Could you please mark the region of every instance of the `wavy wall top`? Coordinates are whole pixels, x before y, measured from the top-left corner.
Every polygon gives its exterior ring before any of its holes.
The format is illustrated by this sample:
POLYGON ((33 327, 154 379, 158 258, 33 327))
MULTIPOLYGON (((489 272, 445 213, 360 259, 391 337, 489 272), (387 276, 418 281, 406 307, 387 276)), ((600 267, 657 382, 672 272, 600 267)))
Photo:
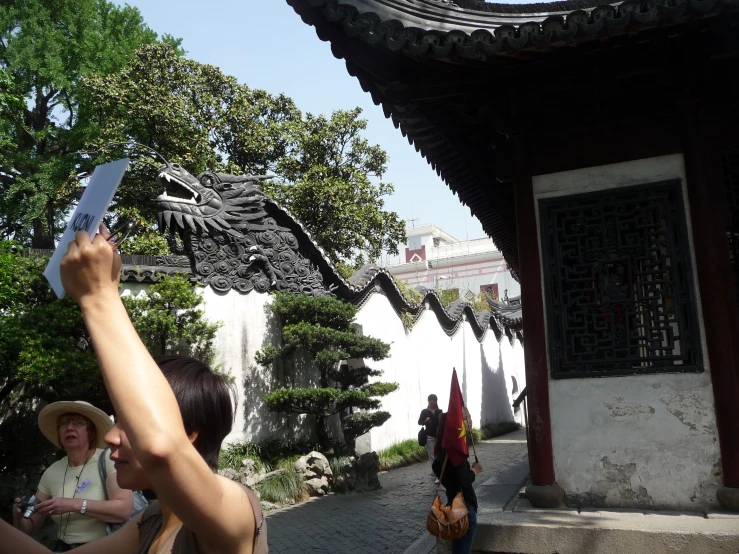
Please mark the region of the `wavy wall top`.
POLYGON ((517 335, 521 340, 520 303, 518 318, 512 316, 508 305, 489 300, 491 310, 475 314, 469 302, 457 300, 445 308, 435 291, 427 291, 419 304, 410 303, 403 295, 388 271, 368 264, 348 280, 344 279, 305 227, 283 207, 264 193, 259 185, 261 177, 247 175, 237 176, 207 172, 195 177, 176 164, 161 168, 158 179, 165 192, 157 198, 157 212, 160 228, 181 236, 185 250, 173 256, 125 256, 121 280, 131 282, 156 282, 163 274, 186 273, 195 281, 220 293, 226 293, 233 289, 242 294, 251 292, 288 291, 316 296, 330 294, 362 306, 374 292, 385 294, 398 315, 411 314, 415 322, 426 309, 432 310, 446 334, 453 335, 466 318, 479 341, 490 327, 500 341, 504 334, 511 340, 517 335))

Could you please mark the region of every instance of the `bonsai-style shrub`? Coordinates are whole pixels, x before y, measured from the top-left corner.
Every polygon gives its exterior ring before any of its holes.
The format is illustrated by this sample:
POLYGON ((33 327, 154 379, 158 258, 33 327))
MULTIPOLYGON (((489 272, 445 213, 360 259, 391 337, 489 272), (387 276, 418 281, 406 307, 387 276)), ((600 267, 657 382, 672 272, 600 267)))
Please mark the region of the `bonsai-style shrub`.
POLYGON ((283 360, 289 364, 301 350, 309 354, 320 375, 318 386, 280 388, 266 395, 265 401, 271 411, 313 415, 315 419, 315 434, 322 448, 329 448, 331 444, 326 426, 328 418, 336 414, 340 415, 345 445, 353 451, 355 439, 373 428, 384 424, 390 417, 389 412, 360 410, 377 410, 381 405, 380 398, 396 390, 398 383, 370 382, 370 378, 380 376, 383 372, 366 367, 362 362, 357 368, 343 361, 369 358, 378 361, 389 357, 390 345, 376 338, 361 335, 355 320, 357 309, 354 305, 330 296, 314 297, 286 292, 276 293, 271 309, 281 323, 283 343, 280 347, 268 346, 256 354, 258 363, 268 367, 278 360, 283 360))

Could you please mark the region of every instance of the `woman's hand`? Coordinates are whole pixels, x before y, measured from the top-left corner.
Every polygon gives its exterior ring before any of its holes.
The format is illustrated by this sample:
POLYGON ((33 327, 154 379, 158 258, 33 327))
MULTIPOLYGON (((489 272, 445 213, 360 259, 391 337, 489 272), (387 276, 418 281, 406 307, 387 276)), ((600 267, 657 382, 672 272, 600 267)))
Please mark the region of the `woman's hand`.
POLYGON ((36 508, 36 512, 43 516, 50 515, 59 515, 72 512, 79 512, 81 508, 82 500, 77 498, 73 499, 69 498, 56 497, 39 503, 36 508))
POLYGON ((67 253, 63 258, 61 264, 61 278, 64 289, 74 300, 81 304, 87 300, 115 295, 118 298, 118 286, 120 277, 121 259, 117 251, 107 240, 108 232, 101 226, 101 232, 91 241, 89 235, 85 232, 81 231, 76 234, 75 239, 69 245, 67 253))
POLYGON ((12 511, 13 521, 13 526, 17 528, 20 521, 22 517, 22 511, 20 507, 21 502, 21 498, 15 498, 12 511))
POLYGON ((475 462, 471 467, 472 471, 476 474, 478 474, 482 472, 482 467, 480 463, 479 462, 475 462))

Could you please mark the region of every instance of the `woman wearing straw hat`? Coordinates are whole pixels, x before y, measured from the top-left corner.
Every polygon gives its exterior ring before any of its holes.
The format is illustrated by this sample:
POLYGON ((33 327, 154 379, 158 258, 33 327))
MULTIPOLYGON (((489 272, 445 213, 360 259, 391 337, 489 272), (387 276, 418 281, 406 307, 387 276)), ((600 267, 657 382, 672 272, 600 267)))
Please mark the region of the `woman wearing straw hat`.
POLYGON ((66 452, 66 456, 53 464, 44 472, 34 496, 41 501, 30 519, 23 518, 17 500, 13 513, 15 526, 25 533, 31 535, 38 531, 47 516, 51 516, 58 527, 58 540, 54 550, 63 552, 106 536, 105 523, 118 523, 127 521, 131 515, 133 507, 132 491, 119 488, 116 480, 114 464, 108 457, 105 461, 108 475, 105 483, 101 483, 98 461, 105 445, 104 438, 113 425, 110 419, 103 411, 84 401, 64 401, 50 404, 41 411, 38 419, 40 430, 49 441, 66 452))

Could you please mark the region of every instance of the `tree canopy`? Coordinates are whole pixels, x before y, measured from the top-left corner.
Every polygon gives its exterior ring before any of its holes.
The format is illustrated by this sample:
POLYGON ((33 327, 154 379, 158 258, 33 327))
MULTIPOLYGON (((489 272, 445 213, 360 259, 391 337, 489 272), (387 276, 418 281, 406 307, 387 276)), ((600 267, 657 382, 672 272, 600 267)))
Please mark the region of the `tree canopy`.
POLYGON ((220 324, 215 324, 208 321, 202 308, 203 299, 201 293, 183 276, 174 274, 163 278, 158 282, 151 285, 137 296, 124 296, 123 301, 136 330, 149 351, 154 355, 174 353, 194 357, 209 365, 213 365, 215 352, 214 347, 215 334, 220 324))
MULTIPOLYGON (((3 240, 0 244, 0 379, 0 497, 18 493, 12 489, 14 474, 30 478, 54 449, 40 434, 36 423, 37 411, 46 403, 62 400, 86 400, 104 409, 111 409, 91 340, 78 306, 71 298, 57 299, 42 274, 49 258, 23 255, 20 246, 3 240)), ((135 298, 126 298, 125 303, 135 325, 148 349, 154 353, 179 353, 195 356, 210 363, 214 357, 213 339, 217 325, 207 321, 201 308, 202 297, 186 279, 171 275, 150 287, 135 298)))
MULTIPOLYGON (((81 113, 85 108, 85 99, 81 89, 83 77, 91 73, 108 74, 120 70, 139 47, 157 41, 157 34, 145 24, 138 10, 129 6, 119 7, 105 0, 5 0, 0 8, 0 231, 5 238, 12 238, 39 248, 53 248, 56 234, 71 204, 76 201, 82 190, 78 179, 79 159, 70 154, 80 149, 91 139, 91 130, 81 113)), ((178 49, 180 42, 166 35, 163 40, 178 49)))
MULTIPOLYGON (((405 238, 404 225, 396 213, 385 209, 384 197, 393 193, 393 186, 380 181, 386 170, 387 155, 378 145, 370 145, 361 134, 367 126, 360 109, 333 112, 332 117, 303 115, 292 100, 283 94, 273 94, 241 84, 215 67, 181 57, 167 45, 155 44, 140 48, 130 64, 117 74, 89 74, 84 81, 88 109, 85 117, 96 130, 95 148, 106 151, 106 145, 140 143, 154 149, 170 162, 179 164, 195 175, 206 169, 229 173, 276 174, 276 178, 264 185, 265 191, 276 199, 306 226, 334 263, 348 263, 355 268, 379 256, 384 249, 397 253, 397 244, 405 238)), ((159 192, 155 179, 157 166, 163 163, 151 152, 138 150, 139 161, 122 184, 115 209, 120 213, 138 218, 146 234, 153 228, 155 203, 154 199, 159 192)), ((164 243, 140 238, 131 245, 131 252, 151 254, 164 243)), ((123 150, 107 149, 105 156, 122 155, 123 150)))

